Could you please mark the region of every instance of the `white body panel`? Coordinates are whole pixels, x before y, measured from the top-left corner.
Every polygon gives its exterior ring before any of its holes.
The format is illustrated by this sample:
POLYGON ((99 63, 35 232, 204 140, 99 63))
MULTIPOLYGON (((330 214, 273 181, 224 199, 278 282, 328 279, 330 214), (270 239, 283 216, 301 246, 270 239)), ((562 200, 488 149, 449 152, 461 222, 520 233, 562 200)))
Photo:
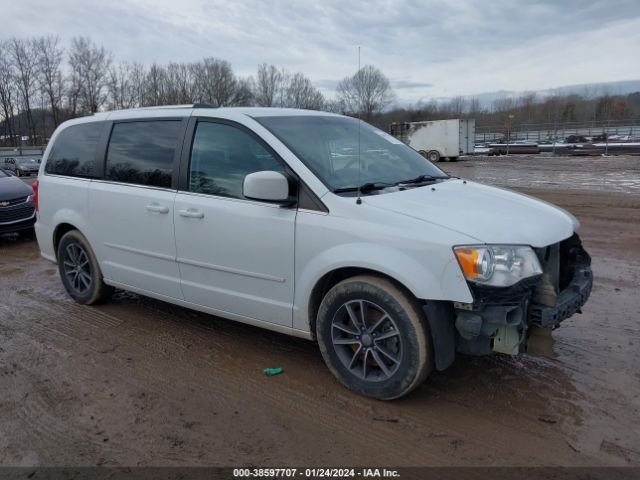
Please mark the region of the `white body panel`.
POLYGON ((418 122, 411 122, 409 131, 407 134, 407 143, 413 148, 418 151, 424 151, 428 152, 433 150, 438 151, 441 157, 458 157, 459 155, 470 154, 474 152, 475 125, 475 119, 452 119, 445 120, 418 122))
POLYGON ((53 261, 56 257, 53 241, 53 237, 56 227, 62 224, 69 224, 88 235, 92 230, 88 223, 89 215, 89 189, 91 182, 87 180, 48 175, 46 180, 39 189, 47 199, 39 203, 38 219, 35 225, 35 230, 42 256, 53 261))
POLYGON ((267 322, 291 327, 294 286, 294 240, 296 211, 262 203, 229 198, 187 193, 177 193, 174 216, 177 257, 185 300, 195 304, 267 322))
MULTIPOLYGON (((338 268, 359 267, 386 274, 402 284, 419 299, 471 302, 472 296, 451 248, 456 245, 494 242, 544 246, 568 238, 577 226, 577 220, 562 210, 529 197, 470 182, 447 180, 431 186, 365 196, 359 206, 354 198, 333 194, 284 144, 250 116, 255 115, 292 115, 291 109, 198 109, 173 107, 107 113, 68 122, 59 127, 49 144, 53 145, 59 132, 70 125, 98 120, 192 116, 232 120, 253 131, 269 145, 324 204, 328 212, 283 207, 261 202, 88 180, 45 174, 44 169, 51 147, 45 152, 39 177, 40 209, 35 231, 44 257, 55 260, 53 241, 57 225, 68 222, 87 236, 103 269, 107 283, 212 314, 310 338, 309 298, 321 277, 338 268), (163 211, 148 210, 149 205, 163 211)), ((455 151, 445 150, 444 156, 458 156, 461 135, 455 134, 455 151)), ((325 113, 295 110, 294 115, 333 115, 325 113)))
POLYGON ((164 296, 182 299, 178 266, 176 262, 176 248, 173 218, 175 191, 98 181, 91 181, 89 200, 89 212, 91 220, 91 227, 87 236, 97 256, 104 276, 109 280, 155 292, 164 296))

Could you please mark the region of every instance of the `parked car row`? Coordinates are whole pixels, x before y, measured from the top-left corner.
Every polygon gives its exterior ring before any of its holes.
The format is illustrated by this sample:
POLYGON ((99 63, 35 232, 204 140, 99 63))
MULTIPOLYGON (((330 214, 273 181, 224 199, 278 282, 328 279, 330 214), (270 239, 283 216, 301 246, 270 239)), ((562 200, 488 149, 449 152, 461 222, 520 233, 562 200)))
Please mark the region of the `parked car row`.
POLYGON ((0 160, 0 168, 10 171, 19 177, 24 176, 37 175, 40 167, 40 161, 34 158, 20 157, 6 157, 0 160))

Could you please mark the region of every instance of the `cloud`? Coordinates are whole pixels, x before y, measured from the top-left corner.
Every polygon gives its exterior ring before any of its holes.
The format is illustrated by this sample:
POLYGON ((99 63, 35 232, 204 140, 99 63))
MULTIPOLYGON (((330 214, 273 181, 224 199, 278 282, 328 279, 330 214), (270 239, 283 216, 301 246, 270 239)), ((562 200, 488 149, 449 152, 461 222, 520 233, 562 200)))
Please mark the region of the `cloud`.
POLYGON ((431 83, 419 82, 403 80, 395 80, 391 79, 390 83, 391 83, 392 87, 396 89, 406 90, 417 89, 429 89, 434 85, 431 83))
POLYGON ((308 75, 325 93, 334 90, 337 82, 357 69, 357 50, 361 46, 362 64, 374 64, 389 77, 399 97, 407 101, 443 96, 468 95, 503 89, 516 91, 549 88, 560 85, 640 78, 640 64, 637 60, 637 47, 640 43, 640 3, 636 0, 589 2, 578 0, 493 0, 489 2, 462 0, 443 2, 432 0, 372 0, 366 3, 325 0, 321 2, 244 0, 238 3, 221 0, 122 0, 114 3, 83 0, 23 0, 3 6, 4 25, 0 38, 57 33, 67 42, 75 35, 87 35, 113 52, 115 59, 144 62, 192 61, 211 56, 229 60, 240 75, 253 74, 260 63, 265 62, 308 75))

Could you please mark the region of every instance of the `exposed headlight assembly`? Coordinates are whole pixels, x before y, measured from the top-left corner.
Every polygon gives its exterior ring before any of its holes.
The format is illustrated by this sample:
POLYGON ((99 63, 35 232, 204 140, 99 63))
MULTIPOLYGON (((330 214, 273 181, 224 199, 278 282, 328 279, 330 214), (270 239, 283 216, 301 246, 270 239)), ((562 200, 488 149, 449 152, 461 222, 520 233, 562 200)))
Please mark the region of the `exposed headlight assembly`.
POLYGON ((489 286, 506 287, 513 285, 526 278, 541 274, 542 270, 536 254, 530 246, 501 245, 479 245, 477 246, 462 246, 454 247, 454 252, 466 279, 472 282, 489 286))

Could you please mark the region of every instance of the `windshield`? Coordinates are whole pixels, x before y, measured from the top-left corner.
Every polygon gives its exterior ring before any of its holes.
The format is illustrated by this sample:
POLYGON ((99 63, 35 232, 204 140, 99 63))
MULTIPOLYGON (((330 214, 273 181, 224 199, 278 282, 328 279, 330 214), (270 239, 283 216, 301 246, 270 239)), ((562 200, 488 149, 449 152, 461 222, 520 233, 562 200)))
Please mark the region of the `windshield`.
POLYGON ((321 180, 332 191, 368 184, 393 184, 418 177, 422 175, 439 177, 447 175, 440 170, 414 150, 390 135, 364 122, 360 122, 360 133, 357 119, 346 117, 322 116, 268 116, 255 119, 270 131, 291 149, 321 180), (358 151, 360 151, 360 163, 358 159, 358 151))
POLYGON ((10 175, 8 175, 3 171, 5 170, 0 169, 0 178, 8 177, 10 175))

